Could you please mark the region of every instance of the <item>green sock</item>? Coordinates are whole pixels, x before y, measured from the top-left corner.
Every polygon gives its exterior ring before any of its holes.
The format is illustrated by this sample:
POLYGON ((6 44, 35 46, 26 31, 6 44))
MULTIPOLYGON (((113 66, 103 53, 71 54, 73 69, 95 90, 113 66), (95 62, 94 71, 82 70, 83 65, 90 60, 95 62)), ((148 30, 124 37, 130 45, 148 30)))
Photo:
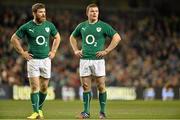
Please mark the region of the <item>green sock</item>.
POLYGON ((39 92, 35 92, 37 93, 31 93, 31 99, 33 110, 33 111, 38 113, 39 107, 39 92))
POLYGON ((84 92, 83 95, 83 100, 84 108, 84 112, 89 113, 90 113, 90 106, 91 96, 91 92, 84 92))
POLYGON ((107 97, 107 93, 105 92, 103 93, 99 93, 99 97, 100 107, 100 112, 104 112, 105 114, 105 109, 107 97))
POLYGON ((47 95, 47 93, 45 93, 39 92, 39 110, 42 110, 42 107, 47 95))

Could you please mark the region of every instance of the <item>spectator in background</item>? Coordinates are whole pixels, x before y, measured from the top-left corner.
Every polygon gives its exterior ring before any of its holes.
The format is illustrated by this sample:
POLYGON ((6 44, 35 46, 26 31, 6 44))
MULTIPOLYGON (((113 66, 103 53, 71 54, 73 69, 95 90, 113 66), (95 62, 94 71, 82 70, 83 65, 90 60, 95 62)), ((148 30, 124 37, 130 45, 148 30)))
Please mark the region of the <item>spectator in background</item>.
POLYGON ((162 99, 163 101, 168 100, 173 100, 174 96, 174 93, 172 85, 169 83, 168 83, 163 87, 162 92, 162 99))
POLYGON ((154 100, 155 96, 155 92, 153 86, 151 86, 147 87, 144 91, 144 99, 147 100, 154 100))

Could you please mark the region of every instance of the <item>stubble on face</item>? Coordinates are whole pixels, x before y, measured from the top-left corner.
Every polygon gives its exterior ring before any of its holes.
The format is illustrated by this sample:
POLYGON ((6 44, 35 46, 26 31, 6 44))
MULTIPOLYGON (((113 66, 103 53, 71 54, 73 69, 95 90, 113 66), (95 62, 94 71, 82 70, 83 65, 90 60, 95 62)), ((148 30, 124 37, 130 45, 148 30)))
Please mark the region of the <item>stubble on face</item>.
POLYGON ((41 23, 45 21, 46 19, 46 12, 44 8, 42 9, 38 9, 36 13, 35 14, 35 20, 37 23, 41 23))
POLYGON ((90 22, 94 22, 98 21, 99 11, 100 10, 96 7, 93 7, 89 8, 89 9, 87 13, 88 19, 90 22))

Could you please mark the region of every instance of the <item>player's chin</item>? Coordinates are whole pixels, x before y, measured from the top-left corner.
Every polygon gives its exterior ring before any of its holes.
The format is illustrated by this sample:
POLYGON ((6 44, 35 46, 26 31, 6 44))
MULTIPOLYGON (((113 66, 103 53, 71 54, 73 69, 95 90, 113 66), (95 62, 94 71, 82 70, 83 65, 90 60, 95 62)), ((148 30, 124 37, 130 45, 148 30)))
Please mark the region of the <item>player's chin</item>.
POLYGON ((94 17, 93 20, 94 21, 98 20, 98 18, 94 17))
POLYGON ((46 18, 41 18, 41 22, 47 21, 46 20, 46 18))

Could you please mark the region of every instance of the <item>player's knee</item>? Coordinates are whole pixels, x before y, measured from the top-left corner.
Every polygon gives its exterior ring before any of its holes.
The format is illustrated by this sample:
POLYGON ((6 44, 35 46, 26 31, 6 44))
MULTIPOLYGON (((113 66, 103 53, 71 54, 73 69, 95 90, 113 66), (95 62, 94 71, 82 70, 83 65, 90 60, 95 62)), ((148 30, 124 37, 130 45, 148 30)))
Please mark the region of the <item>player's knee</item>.
POLYGON ((32 85, 31 87, 31 91, 34 92, 39 90, 39 87, 35 85, 32 85))
POLYGON ((107 91, 105 89, 105 85, 98 85, 98 89, 100 93, 101 91, 101 93, 107 91))
POLYGON ((40 91, 44 93, 48 91, 47 90, 48 87, 44 85, 42 85, 40 89, 40 91))
POLYGON ((88 91, 90 88, 91 87, 87 84, 86 83, 82 84, 82 86, 84 91, 88 91))

